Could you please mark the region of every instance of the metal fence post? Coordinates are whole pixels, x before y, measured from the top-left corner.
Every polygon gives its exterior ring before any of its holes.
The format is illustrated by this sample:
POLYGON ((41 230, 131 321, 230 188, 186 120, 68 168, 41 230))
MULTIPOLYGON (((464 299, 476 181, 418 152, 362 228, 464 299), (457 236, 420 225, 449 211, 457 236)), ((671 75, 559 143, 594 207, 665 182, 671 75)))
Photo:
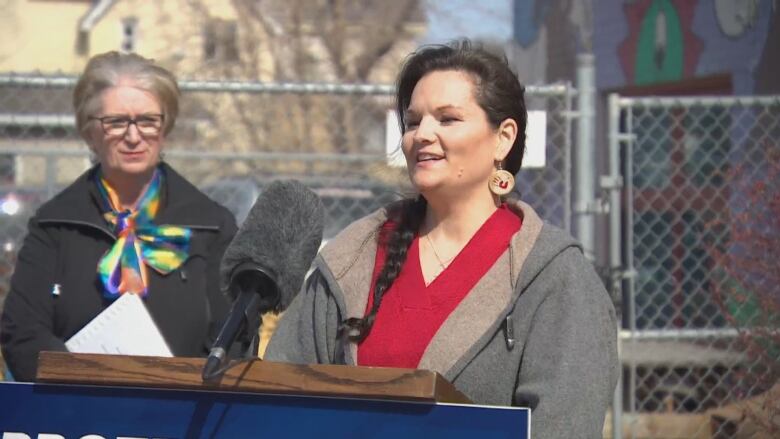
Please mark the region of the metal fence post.
MULTIPOLYGON (((621 213, 620 198, 620 186, 612 183, 609 198, 609 260, 611 279, 610 291, 615 299, 620 293, 620 279, 618 275, 621 262, 620 242, 621 230, 620 217, 621 213)), ((620 178, 619 146, 620 142, 620 119, 619 96, 615 94, 610 94, 608 100, 608 179, 617 182, 620 178)), ((618 356, 621 366, 618 380, 613 397, 612 410, 612 426, 613 438, 618 439, 622 434, 622 397, 623 375, 621 347, 621 342, 619 337, 617 341, 618 351, 618 356)), ((620 310, 618 305, 617 330, 619 334, 621 326, 620 310)))
POLYGON ((594 216, 597 212, 595 198, 595 98, 595 81, 594 54, 587 53, 578 55, 577 60, 577 74, 578 108, 579 122, 577 128, 577 141, 574 160, 575 174, 575 180, 573 207, 576 235, 582 244, 586 256, 591 260, 595 260, 595 223, 594 216))

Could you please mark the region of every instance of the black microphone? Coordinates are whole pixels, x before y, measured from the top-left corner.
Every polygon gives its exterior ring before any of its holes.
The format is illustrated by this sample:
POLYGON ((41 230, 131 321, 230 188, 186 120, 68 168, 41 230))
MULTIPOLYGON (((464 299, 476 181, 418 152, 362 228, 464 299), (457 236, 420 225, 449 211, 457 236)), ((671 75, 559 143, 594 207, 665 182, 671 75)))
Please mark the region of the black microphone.
POLYGON ((287 308, 299 291, 322 241, 323 229, 324 207, 318 196, 299 181, 274 181, 263 190, 225 252, 221 262, 220 273, 222 285, 228 285, 228 291, 234 302, 226 320, 211 350, 202 373, 204 382, 214 377, 226 361, 227 353, 237 337, 247 329, 256 329, 259 325, 261 314, 271 310, 280 311, 287 308))

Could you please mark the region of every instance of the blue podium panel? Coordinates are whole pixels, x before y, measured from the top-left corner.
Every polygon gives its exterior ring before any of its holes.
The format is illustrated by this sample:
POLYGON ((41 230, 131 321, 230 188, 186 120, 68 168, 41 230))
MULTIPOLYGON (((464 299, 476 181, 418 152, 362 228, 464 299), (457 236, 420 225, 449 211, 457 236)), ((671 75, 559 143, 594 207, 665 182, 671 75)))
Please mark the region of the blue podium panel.
POLYGON ((66 439, 89 437, 93 439, 106 438, 251 438, 255 437, 382 438, 529 438, 529 410, 524 408, 348 399, 268 395, 228 392, 16 383, 0 383, 0 437, 24 438, 12 433, 20 433, 34 439, 40 436, 52 439, 58 435, 66 439))

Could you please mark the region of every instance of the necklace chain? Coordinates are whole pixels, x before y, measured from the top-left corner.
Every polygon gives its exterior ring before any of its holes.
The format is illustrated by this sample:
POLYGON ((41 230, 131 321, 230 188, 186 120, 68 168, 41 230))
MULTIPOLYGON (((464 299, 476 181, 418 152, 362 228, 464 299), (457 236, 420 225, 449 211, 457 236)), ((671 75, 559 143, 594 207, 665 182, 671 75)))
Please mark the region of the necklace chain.
POLYGON ((443 271, 446 268, 450 262, 454 259, 457 254, 447 259, 446 261, 441 258, 438 254, 432 241, 429 234, 426 234, 425 236, 434 254, 434 255, 443 271))

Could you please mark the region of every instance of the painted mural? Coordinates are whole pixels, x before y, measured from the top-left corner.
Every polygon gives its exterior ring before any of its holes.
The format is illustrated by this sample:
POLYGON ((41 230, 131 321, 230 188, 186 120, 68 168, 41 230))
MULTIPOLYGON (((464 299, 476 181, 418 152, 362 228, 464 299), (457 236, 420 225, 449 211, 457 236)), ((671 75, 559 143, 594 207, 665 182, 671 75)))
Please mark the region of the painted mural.
POLYGON ((623 7, 629 31, 627 38, 620 44, 618 51, 625 76, 634 84, 641 85, 678 80, 693 75, 703 46, 701 41, 692 31, 692 21, 694 13, 695 2, 687 0, 645 0, 626 3, 623 7))
POLYGON ((755 82, 762 71, 777 64, 775 51, 769 49, 778 45, 771 38, 777 38, 777 24, 780 5, 776 0, 601 0, 593 3, 593 48, 597 64, 597 86, 602 89, 615 89, 628 86, 654 84, 724 74, 730 75, 734 94, 749 94, 780 89, 776 80, 768 86, 755 82))
POLYGON ((738 38, 756 26, 758 15, 758 10, 759 0, 714 0, 714 6, 718 25, 722 33, 731 38, 738 38))
POLYGON ((517 71, 523 81, 530 84, 571 80, 575 75, 577 53, 590 51, 590 36, 592 28, 591 11, 591 0, 513 0, 513 38, 514 44, 511 55, 517 71))
POLYGON ((514 1, 514 21, 513 32, 515 41, 519 43, 522 48, 529 49, 539 38, 539 34, 543 27, 552 4, 552 1, 537 0, 524 2, 514 1))

